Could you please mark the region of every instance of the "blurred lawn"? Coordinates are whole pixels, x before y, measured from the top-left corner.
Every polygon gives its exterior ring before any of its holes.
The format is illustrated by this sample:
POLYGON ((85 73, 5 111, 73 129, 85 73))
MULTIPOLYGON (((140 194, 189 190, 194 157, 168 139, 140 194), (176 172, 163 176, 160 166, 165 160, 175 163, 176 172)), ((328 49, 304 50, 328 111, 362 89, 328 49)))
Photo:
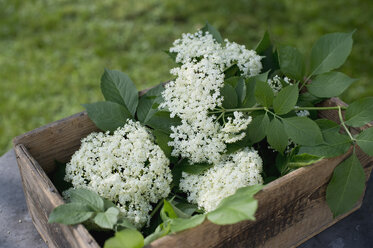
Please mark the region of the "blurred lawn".
POLYGON ((352 77, 361 79, 342 97, 347 101, 373 94, 373 86, 369 79, 373 77, 373 1, 367 0, 300 1, 296 0, 230 1, 226 0, 204 1, 200 0, 178 1, 169 0, 165 1, 115 0, 106 1, 90 0, 66 0, 36 1, 0 0, 0 155, 11 147, 11 139, 15 136, 40 126, 83 110, 80 104, 101 100, 99 80, 104 67, 121 70, 128 73, 140 90, 169 79, 168 71, 172 65, 171 60, 163 53, 181 33, 195 31, 208 21, 220 30, 223 36, 253 48, 268 27, 276 44, 290 44, 298 47, 307 54, 315 40, 324 33, 341 31, 347 32, 357 28, 354 38, 355 42, 352 53, 342 70, 352 77))

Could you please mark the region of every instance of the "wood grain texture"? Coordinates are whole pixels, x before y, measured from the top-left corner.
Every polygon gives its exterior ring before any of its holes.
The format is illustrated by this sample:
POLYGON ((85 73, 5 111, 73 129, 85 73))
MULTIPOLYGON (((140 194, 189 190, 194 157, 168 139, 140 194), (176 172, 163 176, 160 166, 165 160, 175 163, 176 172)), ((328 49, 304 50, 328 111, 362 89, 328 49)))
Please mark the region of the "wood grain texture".
POLYGON ((98 248, 99 246, 83 225, 68 226, 59 224, 48 224, 48 217, 51 211, 56 207, 64 203, 62 198, 46 174, 41 168, 38 163, 28 152, 24 145, 20 144, 15 147, 16 156, 20 171, 26 200, 29 212, 35 226, 42 237, 49 247, 60 247, 83 248, 98 248))
MULTIPOLYGON (((153 242, 149 247, 287 247, 295 247, 359 208, 361 201, 348 213, 334 220, 325 200, 325 190, 335 167, 350 154, 351 150, 346 154, 335 158, 323 160, 316 164, 295 171, 266 185, 262 191, 256 195, 259 205, 255 222, 246 221, 232 225, 220 226, 207 221, 195 228, 176 234, 167 236, 153 242)), ((56 224, 48 224, 46 220, 53 208, 64 202, 47 176, 48 173, 54 170, 54 160, 66 162, 79 147, 81 139, 90 133, 98 130, 85 113, 83 112, 32 131, 14 139, 14 143, 21 174, 28 207, 36 227, 50 247, 99 247, 82 225, 72 227, 56 224)), ((373 165, 372 158, 358 149, 358 158, 363 166, 368 181, 373 165)), ((328 110, 319 112, 320 117, 338 122, 338 115, 337 111, 328 110)), ((323 106, 345 105, 338 99, 334 98, 321 104, 323 106)), ((360 129, 352 128, 350 132, 357 133, 360 129)))

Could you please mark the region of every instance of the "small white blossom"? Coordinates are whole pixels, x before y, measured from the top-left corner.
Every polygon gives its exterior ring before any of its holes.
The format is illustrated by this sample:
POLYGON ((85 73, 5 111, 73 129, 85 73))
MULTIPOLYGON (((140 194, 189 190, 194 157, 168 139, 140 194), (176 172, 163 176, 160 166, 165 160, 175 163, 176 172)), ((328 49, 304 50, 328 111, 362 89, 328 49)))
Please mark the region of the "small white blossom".
POLYGON ((297 110, 296 113, 297 116, 302 117, 306 117, 310 115, 310 112, 307 110, 297 110))
POLYGON ((129 121, 123 127, 116 130, 113 135, 106 133, 92 133, 82 140, 81 148, 72 156, 71 161, 67 164, 65 180, 71 182, 75 188, 87 188, 116 203, 122 212, 136 227, 140 228, 150 220, 149 212, 153 209, 151 203, 155 203, 169 194, 172 177, 169 167, 169 161, 159 146, 154 143, 154 138, 147 129, 138 122, 129 121))
POLYGON ((268 79, 267 82, 272 89, 274 93, 278 93, 283 87, 282 82, 283 82, 288 85, 292 85, 293 84, 289 78, 285 76, 286 77, 282 78, 277 75, 275 75, 272 79, 268 79))
POLYGON ((238 188, 258 184, 262 184, 263 180, 261 175, 262 169, 262 160, 256 151, 252 149, 247 148, 230 155, 225 155, 219 163, 202 174, 198 175, 190 174, 183 172, 181 181, 180 182, 180 189, 188 193, 188 201, 197 204, 199 208, 203 209, 208 212, 213 211, 223 199, 235 193, 238 188))

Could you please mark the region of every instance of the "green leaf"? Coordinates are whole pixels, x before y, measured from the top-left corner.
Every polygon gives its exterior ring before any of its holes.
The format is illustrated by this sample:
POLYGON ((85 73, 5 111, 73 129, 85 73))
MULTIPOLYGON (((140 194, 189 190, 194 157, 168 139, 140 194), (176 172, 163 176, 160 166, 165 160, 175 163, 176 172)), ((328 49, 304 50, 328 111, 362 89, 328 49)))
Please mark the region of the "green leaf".
POLYGON ((268 117, 267 113, 261 115, 253 117, 253 118, 251 122, 248 126, 248 130, 247 130, 246 134, 249 138, 249 139, 252 143, 256 143, 260 141, 265 138, 267 131, 267 129, 270 123, 269 117, 268 117))
POLYGON ((315 121, 320 128, 324 139, 325 143, 320 145, 314 146, 301 146, 299 153, 305 153, 321 157, 328 158, 335 157, 343 154, 347 152, 350 147, 350 142, 351 144, 350 138, 346 135, 338 133, 340 129, 340 125, 330 120, 324 119, 319 119, 315 121))
POLYGON ((95 124, 99 128, 104 131, 111 131, 111 132, 115 131, 118 127, 122 127, 126 123, 127 119, 131 119, 133 117, 131 115, 125 107, 119 104, 112 102, 98 102, 90 104, 83 104, 87 111, 89 117, 95 124))
POLYGON ((289 118, 283 118, 284 128, 285 126, 285 131, 290 139, 296 143, 296 144, 308 146, 313 146, 318 145, 324 143, 321 131, 317 124, 309 118, 305 117, 293 117, 289 118))
POLYGON ((171 157, 172 147, 168 146, 168 142, 169 142, 172 140, 167 133, 164 132, 160 130, 153 130, 152 132, 155 137, 156 141, 156 142, 158 145, 162 150, 167 157, 171 157))
POLYGON ((351 142, 348 136, 337 133, 335 134, 327 133, 323 135, 325 142, 325 144, 323 144, 315 146, 302 146, 300 149, 300 153, 305 153, 310 154, 321 157, 328 158, 335 157, 343 154, 347 152, 351 145, 351 142))
POLYGON ((364 125, 373 120, 373 97, 369 97, 371 98, 366 98, 360 99, 356 101, 349 105, 346 111, 345 116, 346 121, 345 122, 347 125, 355 127, 359 127, 364 125))
POLYGON ((102 198, 96 193, 87 189, 79 188, 81 189, 72 189, 69 193, 71 203, 72 202, 74 202, 84 204, 88 206, 93 210, 98 212, 100 211, 104 211, 104 202, 102 198))
POLYGON ((203 214, 199 215, 192 216, 191 218, 180 218, 172 219, 170 224, 171 232, 175 233, 178 232, 195 227, 203 223, 205 219, 206 216, 203 214))
POLYGON ((175 201, 177 200, 172 201, 176 203, 174 203, 174 206, 178 207, 177 208, 189 217, 198 209, 198 206, 195 204, 190 203, 185 200, 186 201, 176 202, 175 201))
POLYGON ((272 105, 274 96, 273 90, 271 88, 268 84, 268 83, 260 81, 258 81, 256 82, 255 91, 255 97, 258 103, 259 103, 265 107, 269 107, 272 105))
POLYGON ((349 33, 334 33, 325 35, 320 38, 314 45, 311 52, 311 75, 316 75, 331 71, 332 70, 338 68, 343 65, 351 51, 353 42, 352 38, 353 32, 349 33))
POLYGON ((190 174, 200 174, 204 172, 214 166, 212 165, 214 164, 202 163, 198 163, 190 164, 187 160, 183 160, 181 164, 176 166, 180 166, 182 171, 186 172, 190 174))
POLYGON ((115 236, 105 241, 104 248, 142 248, 144 245, 144 238, 140 232, 136 230, 130 229, 125 229, 123 230, 115 233, 115 236))
POLYGON ((94 213, 90 207, 84 204, 75 202, 73 203, 69 203, 61 205, 53 209, 53 210, 49 216, 48 223, 59 223, 67 225, 73 225, 84 222, 85 221, 92 217, 94 213))
POLYGON ((219 43, 223 43, 223 39, 221 35, 218 30, 211 25, 207 22, 206 21, 206 25, 201 29, 205 35, 206 31, 207 32, 212 35, 215 40, 219 43))
POLYGON ((255 194, 260 191, 264 187, 261 185, 252 185, 254 186, 249 186, 238 189, 234 194, 223 199, 215 210, 207 214, 207 218, 212 222, 219 225, 233 224, 245 220, 255 220, 254 216, 258 205, 258 201, 254 197, 255 194))
POLYGON ((344 92, 356 79, 353 79, 340 72, 330 72, 319 75, 313 79, 311 83, 307 85, 307 89, 308 89, 310 93, 318 97, 324 98, 328 98, 338 96, 344 92))
POLYGON ((166 133, 170 133, 171 131, 171 126, 176 126, 180 125, 181 121, 180 118, 176 117, 172 118, 170 117, 170 113, 166 111, 157 111, 145 124, 153 128, 154 129, 160 130, 166 133))
POLYGON ((288 137, 284 129, 284 126, 282 122, 276 118, 274 118, 270 123, 267 129, 267 140, 271 147, 281 153, 283 153, 288 144, 288 137))
POLYGON ((363 131, 356 137, 357 143, 362 150, 366 153, 371 156, 373 156, 373 127, 366 129, 363 131))
POLYGON ((303 56, 296 48, 289 46, 283 46, 285 47, 280 47, 278 50, 278 55, 280 68, 283 73, 290 78, 299 80, 303 80, 303 78, 305 74, 305 65, 304 61, 303 56))
POLYGON ((231 109, 237 107, 238 103, 238 97, 236 91, 231 85, 226 83, 221 89, 221 93, 220 91, 221 96, 223 96, 223 107, 227 109, 231 109))
POLYGON ((299 154, 291 157, 291 158, 287 165, 291 168, 298 168, 313 164, 318 162, 322 160, 324 158, 322 157, 304 153, 303 154, 299 154))
POLYGON ((239 77, 237 81, 237 83, 235 87, 236 92, 239 104, 240 106, 244 102, 246 95, 246 84, 243 78, 241 77, 239 77))
POLYGON ((162 208, 160 212, 160 215, 163 221, 165 222, 170 219, 174 219, 178 217, 175 211, 174 210, 173 205, 172 207, 171 203, 166 200, 164 200, 164 203, 162 208))
POLYGON ((239 76, 240 69, 239 68, 237 65, 238 64, 234 64, 224 70, 224 73, 225 77, 223 77, 227 80, 233 77, 234 78, 238 76, 239 76))
POLYGON ((101 90, 106 100, 120 104, 126 107, 133 117, 135 114, 138 103, 138 92, 134 84, 130 78, 125 74, 119 71, 105 69, 105 71, 101 78, 101 90))
POLYGON ((349 211, 357 202, 361 196, 364 190, 365 186, 365 176, 364 171, 355 153, 336 167, 333 173, 333 175, 327 187, 326 194, 326 201, 330 208, 333 213, 334 217, 336 217, 349 211))
POLYGON ((122 230, 127 228, 136 230, 136 228, 127 218, 121 217, 120 218, 117 222, 116 225, 117 223, 117 228, 118 230, 122 230))
POLYGON ((170 225, 164 225, 164 223, 161 223, 156 229, 153 233, 146 237, 144 241, 144 245, 148 245, 155 240, 156 240, 167 235, 170 231, 170 225))
POLYGON ((276 114, 281 115, 287 114, 289 112, 293 109, 297 102, 299 94, 298 90, 298 86, 297 84, 295 85, 291 85, 287 86, 281 90, 275 98, 273 102, 273 106, 276 114))
POLYGON ((255 49, 258 54, 264 57, 261 61, 263 67, 262 71, 266 71, 271 72, 271 73, 279 68, 278 56, 277 56, 276 52, 273 51, 274 49, 270 39, 269 33, 266 31, 263 36, 263 37, 255 49))
POLYGON ((100 197, 103 199, 104 203, 104 209, 105 211, 111 207, 116 207, 116 205, 111 201, 107 199, 100 197))
POLYGON ((256 104, 255 93, 256 82, 259 81, 266 82, 267 80, 269 71, 266 72, 253 77, 247 78, 245 81, 245 87, 246 91, 244 99, 242 102, 241 107, 251 107, 255 105, 256 104))
POLYGON ((119 211, 116 207, 110 207, 109 209, 104 212, 97 213, 93 220, 96 224, 102 228, 107 229, 113 229, 114 225, 116 224, 118 219, 119 211))
POLYGON ((162 84, 159 84, 159 85, 151 89, 142 96, 140 98, 137 110, 137 115, 138 119, 141 123, 145 123, 149 120, 150 120, 153 115, 159 110, 152 108, 153 104, 157 102, 157 100, 164 88, 162 84))

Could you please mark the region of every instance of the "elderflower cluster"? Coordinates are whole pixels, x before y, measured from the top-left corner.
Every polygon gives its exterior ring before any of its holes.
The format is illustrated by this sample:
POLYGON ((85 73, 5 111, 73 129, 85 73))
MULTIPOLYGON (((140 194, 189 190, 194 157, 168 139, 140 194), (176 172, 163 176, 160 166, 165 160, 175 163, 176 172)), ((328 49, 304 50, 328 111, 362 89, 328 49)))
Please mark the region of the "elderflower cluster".
POLYGON ((245 45, 240 45, 234 42, 230 42, 226 38, 224 41, 225 44, 219 44, 212 35, 207 32, 198 31, 196 34, 183 34, 181 39, 176 39, 169 51, 173 53, 177 53, 176 62, 184 64, 199 59, 206 58, 217 66, 222 71, 227 68, 236 63, 243 74, 243 76, 254 76, 260 73, 261 68, 262 70, 261 58, 255 51, 246 49, 245 45))
POLYGON ((223 98, 219 93, 224 84, 224 70, 234 64, 238 66, 242 76, 246 77, 258 75, 262 69, 261 58, 255 51, 249 50, 244 46, 225 40, 224 44, 219 44, 211 34, 200 31, 194 34, 183 34, 181 39, 175 41, 169 51, 176 54, 176 61, 182 65, 172 69, 171 74, 175 76, 175 80, 166 85, 162 94, 164 101, 159 108, 167 108, 171 113, 171 118, 176 116, 182 119, 181 125, 172 127, 171 141, 169 145, 173 147, 172 155, 187 158, 193 163, 205 162, 212 163, 218 163, 226 148, 226 143, 232 143, 242 139, 245 135, 244 131, 251 121, 251 117, 245 116, 241 113, 235 112, 232 117, 228 115, 226 124, 220 124, 214 115, 209 115, 210 111, 222 106, 223 98))
POLYGON ((113 135, 106 133, 92 133, 82 140, 81 148, 72 156, 71 161, 67 164, 65 180, 71 182, 75 188, 87 188, 116 203, 122 212, 135 226, 139 228, 149 221, 150 217, 149 213, 152 209, 151 203, 155 203, 169 194, 172 177, 169 167, 169 161, 159 146, 154 143, 154 138, 145 127, 141 126, 140 123, 129 120, 123 127, 116 130, 113 135))
POLYGON ((283 87, 282 81, 285 84, 290 85, 292 84, 291 80, 287 77, 282 78, 277 75, 275 75, 272 79, 268 79, 267 82, 272 89, 274 93, 278 93, 283 87))
POLYGON ((190 174, 183 172, 179 187, 188 194, 188 201, 197 204, 199 208, 206 210, 208 212, 213 211, 223 199, 235 193, 238 188, 262 183, 263 181, 261 174, 262 170, 262 160, 256 151, 252 149, 246 148, 231 155, 226 155, 219 163, 202 174, 198 175, 190 174))

